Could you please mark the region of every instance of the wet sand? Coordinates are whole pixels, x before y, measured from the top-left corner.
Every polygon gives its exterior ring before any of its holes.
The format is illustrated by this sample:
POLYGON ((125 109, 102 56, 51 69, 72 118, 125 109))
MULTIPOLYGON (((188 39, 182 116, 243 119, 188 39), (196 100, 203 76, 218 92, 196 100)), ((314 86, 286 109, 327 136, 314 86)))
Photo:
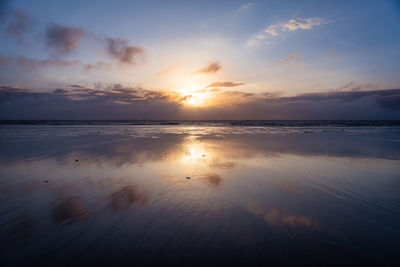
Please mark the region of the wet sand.
POLYGON ((399 262, 400 230, 400 126, 326 127, 276 127, 165 125, 0 125, 0 266, 28 265, 49 266, 183 265, 187 266, 256 265, 316 265, 320 266, 347 265, 394 266, 399 262))

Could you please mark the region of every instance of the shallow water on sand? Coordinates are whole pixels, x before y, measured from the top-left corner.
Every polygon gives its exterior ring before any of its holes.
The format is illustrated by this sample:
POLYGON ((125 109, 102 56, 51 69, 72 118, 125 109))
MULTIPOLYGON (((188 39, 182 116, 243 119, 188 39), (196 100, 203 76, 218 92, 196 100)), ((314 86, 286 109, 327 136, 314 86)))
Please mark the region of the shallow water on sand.
POLYGON ((267 127, 168 125, 144 125, 140 126, 120 125, 1 125, 0 133, 0 265, 7 266, 22 264, 56 266, 81 265, 266 265, 347 265, 351 264, 378 265, 395 265, 399 262, 400 230, 400 127, 267 127))

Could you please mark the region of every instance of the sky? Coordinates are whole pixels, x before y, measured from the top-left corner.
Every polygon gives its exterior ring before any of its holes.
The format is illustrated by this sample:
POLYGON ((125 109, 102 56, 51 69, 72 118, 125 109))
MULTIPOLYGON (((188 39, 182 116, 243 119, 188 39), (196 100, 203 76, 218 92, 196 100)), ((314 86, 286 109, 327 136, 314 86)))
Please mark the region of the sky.
POLYGON ((73 1, 41 0, 35 1, 18 0, 10 1, 0 0, 0 119, 247 119, 400 119, 400 0, 334 1, 153 1, 73 1))

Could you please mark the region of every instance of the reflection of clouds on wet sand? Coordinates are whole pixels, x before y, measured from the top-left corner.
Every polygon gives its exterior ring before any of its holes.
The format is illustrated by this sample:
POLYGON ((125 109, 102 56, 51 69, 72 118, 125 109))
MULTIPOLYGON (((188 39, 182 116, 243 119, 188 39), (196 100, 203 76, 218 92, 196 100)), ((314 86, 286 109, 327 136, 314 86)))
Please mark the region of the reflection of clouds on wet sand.
POLYGON ((138 202, 141 207, 146 206, 149 201, 148 197, 145 191, 140 191, 137 185, 128 185, 123 187, 119 190, 111 194, 111 210, 116 211, 122 211, 126 210, 133 204, 137 202, 138 202))
POLYGON ((231 168, 235 167, 236 163, 231 161, 224 161, 219 158, 220 157, 216 157, 212 159, 208 165, 212 168, 220 168, 224 169, 231 168))
POLYGON ((247 210, 256 215, 262 216, 267 223, 272 226, 289 226, 295 228, 299 227, 314 228, 320 228, 320 223, 307 216, 301 216, 290 214, 276 208, 274 208, 267 210, 263 208, 255 202, 247 202, 247 210))
POLYGON ((217 174, 213 173, 209 173, 211 174, 208 174, 201 176, 202 179, 208 183, 214 186, 219 186, 222 182, 223 180, 221 176, 217 174))
POLYGON ((77 197, 70 197, 55 206, 52 210, 52 216, 54 221, 57 222, 67 221, 68 224, 71 224, 77 221, 81 221, 87 218, 87 213, 84 202, 81 198, 77 197))
POLYGON ((198 179, 199 178, 207 184, 211 186, 216 187, 220 186, 223 180, 223 178, 219 175, 215 173, 206 173, 208 174, 198 175, 198 179))
POLYGON ((180 185, 184 185, 190 182, 191 183, 198 181, 199 181, 211 187, 211 188, 215 188, 220 187, 224 180, 223 176, 220 175, 216 173, 210 173, 191 173, 191 175, 183 176, 184 175, 180 175, 166 174, 161 176, 167 181, 174 184, 176 186, 180 185))

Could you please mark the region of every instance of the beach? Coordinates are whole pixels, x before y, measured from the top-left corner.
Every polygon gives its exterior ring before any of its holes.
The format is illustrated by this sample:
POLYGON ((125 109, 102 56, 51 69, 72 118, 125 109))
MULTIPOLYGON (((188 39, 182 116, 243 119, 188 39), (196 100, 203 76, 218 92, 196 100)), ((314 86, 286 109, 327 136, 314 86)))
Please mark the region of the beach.
POLYGON ((400 125, 380 123, 285 123, 175 123, 149 123, 137 125, 126 123, 68 123, 0 124, 0 265, 5 266, 30 265, 44 266, 133 265, 180 265, 187 266, 316 265, 320 266, 347 265, 395 266, 399 262, 400 230, 400 125))

